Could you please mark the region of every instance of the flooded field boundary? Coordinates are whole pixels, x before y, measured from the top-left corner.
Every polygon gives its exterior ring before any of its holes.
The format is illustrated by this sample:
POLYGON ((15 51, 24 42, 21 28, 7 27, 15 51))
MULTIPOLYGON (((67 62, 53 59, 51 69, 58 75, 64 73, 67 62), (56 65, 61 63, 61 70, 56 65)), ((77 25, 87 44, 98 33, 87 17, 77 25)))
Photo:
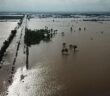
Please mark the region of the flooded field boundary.
POLYGON ((8 81, 11 85, 12 81, 12 78, 15 71, 15 65, 18 54, 18 53, 20 46, 22 35, 22 30, 20 36, 20 37, 18 41, 16 51, 15 55, 12 66, 11 71, 11 76, 10 76, 8 81))
POLYGON ((17 31, 17 26, 15 29, 11 31, 11 33, 7 39, 7 40, 4 41, 2 46, 0 50, 0 64, 1 62, 3 57, 7 49, 15 36, 17 31))

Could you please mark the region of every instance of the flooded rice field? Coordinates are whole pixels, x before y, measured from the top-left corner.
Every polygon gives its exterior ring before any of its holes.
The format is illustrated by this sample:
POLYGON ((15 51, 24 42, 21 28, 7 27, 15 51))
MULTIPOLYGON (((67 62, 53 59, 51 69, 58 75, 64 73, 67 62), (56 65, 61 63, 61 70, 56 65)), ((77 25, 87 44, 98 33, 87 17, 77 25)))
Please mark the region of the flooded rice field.
MULTIPOLYGON (((4 96, 5 95, 1 95, 2 91, 4 94, 3 90, 4 92, 4 88, 5 90, 7 86, 6 87, 7 84, 6 83, 7 77, 8 79, 9 72, 10 70, 8 69, 12 66, 10 65, 9 64, 11 60, 12 62, 12 57, 11 59, 12 55, 10 53, 12 52, 7 50, 7 53, 6 51, 5 55, 3 59, 4 59, 1 63, 0 61, 0 96, 4 96), (3 68, 2 67, 1 69, 2 65, 4 65, 3 68), (6 59, 7 57, 7 61, 6 59)), ((7 40, 9 36, 10 35, 12 30, 14 30, 17 25, 18 21, 19 20, 15 20, 13 21, 7 20, 6 22, 4 21, 5 22, 0 22, 0 50, 3 45, 5 40, 7 40)), ((10 49, 14 51, 13 48, 10 48, 10 49)))
MULTIPOLYGON (((9 87, 7 96, 109 96, 110 94, 110 50, 110 22, 103 22, 79 21, 69 18, 58 19, 48 18, 41 19, 37 18, 32 18, 34 19, 30 19, 27 23, 27 27, 30 29, 42 29, 46 27, 50 29, 58 30, 56 35, 49 41, 42 41, 38 44, 31 45, 29 48, 29 70, 26 70, 25 65, 25 63, 21 64, 22 61, 25 62, 25 58, 24 60, 22 55, 17 58, 19 58, 16 65, 17 66, 16 71, 13 78, 13 82, 9 87), (64 53, 63 55, 62 51, 65 42, 65 47, 68 51, 67 50, 65 55, 64 53), (70 49, 70 45, 76 45, 77 47, 75 51, 71 47, 70 49), (19 64, 21 65, 23 66, 19 66, 19 64)), ((22 54, 23 52, 22 48, 23 50, 24 43, 21 43, 21 49, 19 50, 18 54, 22 54)))
POLYGON ((0 47, 1 47, 4 41, 5 40, 6 40, 11 32, 11 30, 12 30, 16 27, 17 23, 17 21, 11 22, 13 21, 8 21, 6 22, 0 22, 0 47))

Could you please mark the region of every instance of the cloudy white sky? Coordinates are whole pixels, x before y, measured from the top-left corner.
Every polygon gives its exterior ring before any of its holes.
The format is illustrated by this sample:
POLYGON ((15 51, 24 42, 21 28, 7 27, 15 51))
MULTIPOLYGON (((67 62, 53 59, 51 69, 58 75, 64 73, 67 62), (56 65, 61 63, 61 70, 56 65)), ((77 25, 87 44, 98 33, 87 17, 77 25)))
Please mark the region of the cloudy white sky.
POLYGON ((0 11, 70 11, 74 12, 81 11, 110 11, 110 0, 0 0, 0 11))

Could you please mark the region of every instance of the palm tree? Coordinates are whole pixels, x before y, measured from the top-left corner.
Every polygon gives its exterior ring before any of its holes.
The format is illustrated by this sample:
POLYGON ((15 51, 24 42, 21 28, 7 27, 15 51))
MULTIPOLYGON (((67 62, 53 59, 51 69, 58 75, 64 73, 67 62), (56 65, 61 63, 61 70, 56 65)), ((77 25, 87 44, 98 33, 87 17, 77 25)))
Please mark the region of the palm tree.
POLYGON ((62 50, 62 54, 65 55, 69 54, 68 53, 68 49, 67 48, 63 48, 62 50))
POLYGON ((84 28, 84 32, 86 30, 85 26, 84 28))
POLYGON ((65 42, 62 44, 64 49, 66 47, 66 43, 65 42))
POLYGON ((73 45, 71 43, 69 46, 70 49, 73 49, 73 45))
POLYGON ((64 32, 60 33, 63 35, 61 36, 64 36, 64 32))
POLYGON ((81 31, 81 28, 79 26, 79 31, 81 31))
POLYGON ((71 26, 70 29, 71 33, 73 29, 71 26))
POLYGON ((66 48, 66 43, 64 43, 66 42, 62 43, 63 48, 61 52, 63 53, 61 54, 67 55, 68 53, 68 48, 66 48))
POLYGON ((73 45, 74 53, 76 50, 77 47, 78 49, 77 45, 73 45))

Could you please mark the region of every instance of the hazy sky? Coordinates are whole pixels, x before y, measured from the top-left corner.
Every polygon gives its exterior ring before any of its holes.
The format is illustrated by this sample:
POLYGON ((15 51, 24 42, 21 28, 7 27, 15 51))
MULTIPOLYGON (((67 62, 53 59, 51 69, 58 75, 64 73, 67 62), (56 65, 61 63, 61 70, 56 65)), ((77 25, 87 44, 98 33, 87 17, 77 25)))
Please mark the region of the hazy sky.
POLYGON ((70 11, 74 12, 81 11, 110 11, 110 0, 0 0, 0 11, 70 11))

